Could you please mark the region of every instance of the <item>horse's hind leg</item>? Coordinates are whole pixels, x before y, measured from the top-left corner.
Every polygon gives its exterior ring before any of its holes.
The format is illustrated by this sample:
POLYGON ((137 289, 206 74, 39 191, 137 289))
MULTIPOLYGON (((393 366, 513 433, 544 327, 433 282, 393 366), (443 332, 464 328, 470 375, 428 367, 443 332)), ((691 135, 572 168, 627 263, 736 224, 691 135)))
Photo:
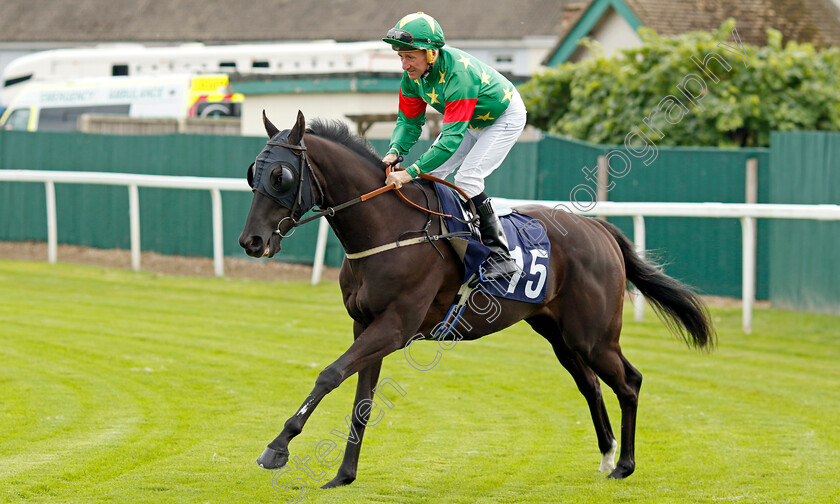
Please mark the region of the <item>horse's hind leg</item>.
POLYGON ((621 446, 618 464, 609 476, 616 479, 622 479, 633 473, 635 469, 634 449, 638 396, 642 380, 642 374, 633 367, 621 353, 620 348, 617 343, 594 348, 580 355, 597 374, 617 395, 622 413, 621 446))
POLYGON ((617 445, 610 423, 601 392, 600 383, 595 373, 582 359, 579 355, 566 345, 556 322, 548 317, 534 318, 526 320, 534 329, 551 343, 555 354, 562 365, 572 376, 579 390, 587 401, 594 426, 599 447, 602 457, 599 471, 609 473, 615 469, 615 456, 617 445))

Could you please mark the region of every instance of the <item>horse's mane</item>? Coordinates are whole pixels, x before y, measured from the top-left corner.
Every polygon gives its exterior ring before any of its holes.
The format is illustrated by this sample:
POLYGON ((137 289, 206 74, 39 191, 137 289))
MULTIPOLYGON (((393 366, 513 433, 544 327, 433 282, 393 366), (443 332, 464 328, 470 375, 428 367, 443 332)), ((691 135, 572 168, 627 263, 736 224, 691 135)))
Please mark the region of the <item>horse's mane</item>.
POLYGON ((383 163, 379 155, 368 141, 364 138, 351 133, 346 123, 337 120, 315 119, 307 126, 306 133, 316 136, 341 144, 357 154, 373 163, 377 167, 381 167, 383 163))

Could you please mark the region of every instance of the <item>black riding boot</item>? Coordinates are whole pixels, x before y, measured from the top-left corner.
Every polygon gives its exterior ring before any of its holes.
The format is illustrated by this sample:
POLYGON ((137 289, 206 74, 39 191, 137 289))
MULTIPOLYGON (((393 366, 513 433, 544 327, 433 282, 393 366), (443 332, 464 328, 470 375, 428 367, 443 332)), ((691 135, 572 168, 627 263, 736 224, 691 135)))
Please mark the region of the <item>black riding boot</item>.
POLYGON ((502 229, 500 220, 495 213, 490 199, 482 192, 479 196, 472 198, 479 216, 479 229, 482 241, 491 251, 485 263, 482 275, 484 281, 510 278, 520 270, 510 255, 508 245, 502 229))

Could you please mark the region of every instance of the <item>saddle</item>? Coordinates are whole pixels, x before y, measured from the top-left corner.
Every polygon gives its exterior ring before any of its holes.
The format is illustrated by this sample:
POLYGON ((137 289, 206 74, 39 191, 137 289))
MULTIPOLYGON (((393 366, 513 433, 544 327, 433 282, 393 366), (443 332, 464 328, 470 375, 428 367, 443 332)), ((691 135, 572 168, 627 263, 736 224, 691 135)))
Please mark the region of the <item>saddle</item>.
POLYGON ((496 297, 531 303, 541 303, 545 297, 550 245, 545 228, 540 221, 508 208, 495 208, 510 248, 510 252, 521 272, 501 281, 486 282, 480 281, 480 268, 490 253, 490 249, 481 243, 476 217, 465 201, 461 200, 455 191, 437 182, 432 182, 438 196, 441 224, 442 237, 446 237, 464 265, 462 284, 444 319, 426 339, 443 341, 455 338, 453 331, 460 320, 473 290, 477 289, 496 297), (526 255, 532 259, 526 263, 526 255))
MULTIPOLYGON (((520 273, 500 282, 479 282, 476 287, 491 295, 507 299, 532 303, 541 303, 545 296, 545 287, 550 250, 550 243, 544 225, 539 220, 512 209, 496 207, 496 212, 500 219, 512 256, 519 267, 520 273)), ((464 265, 464 274, 462 284, 479 275, 480 268, 490 253, 490 249, 481 243, 475 217, 467 206, 452 189, 435 182, 433 182, 439 200, 441 213, 450 215, 440 217, 442 232, 447 238, 464 265)))

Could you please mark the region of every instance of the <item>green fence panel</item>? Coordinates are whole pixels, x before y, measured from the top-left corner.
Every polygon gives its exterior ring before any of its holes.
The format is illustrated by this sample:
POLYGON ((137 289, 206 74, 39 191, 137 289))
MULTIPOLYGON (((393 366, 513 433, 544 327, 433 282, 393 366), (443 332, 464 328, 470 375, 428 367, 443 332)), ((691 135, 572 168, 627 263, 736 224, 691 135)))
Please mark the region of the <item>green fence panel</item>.
MULTIPOLYGON (((61 243, 68 243, 106 248, 115 248, 127 243, 127 239, 121 240, 120 228, 125 228, 127 238, 127 191, 121 188, 87 185, 70 188, 62 184, 56 184, 58 238, 61 243), (123 212, 115 212, 115 202, 123 201, 123 212), (86 220, 83 226, 76 220, 81 218, 86 220), (87 216, 93 216, 93 220, 87 220, 87 216)), ((3 132, 0 136, 0 169, 80 170, 99 171, 102 164, 101 159, 102 149, 95 139, 73 135, 50 133, 3 132)), ((0 230, 3 240, 46 240, 46 213, 43 183, 6 183, 3 188, 3 197, 0 201, 5 229, 0 230)))
MULTIPOLYGON (((45 184, 25 183, 0 183, 0 239, 6 241, 45 241, 47 236, 45 184)), ((32 135, 26 132, 8 131, 0 131, 0 169, 36 169, 40 164, 40 159, 45 153, 33 150, 35 145, 27 142, 32 140, 32 135)))
MULTIPOLYGON (((77 133, 36 133, 1 131, 0 136, 0 169, 26 169, 116 172, 148 174, 226 177, 244 177, 246 169, 266 143, 264 138, 190 135, 134 136, 93 135, 77 133)), ((212 256, 212 216, 210 191, 139 188, 141 249, 166 254, 206 257, 212 256)), ((129 249, 128 190, 121 186, 56 184, 56 199, 59 243, 79 245, 108 249, 129 249)), ((38 183, 2 183, 0 187, 0 213, 3 217, 0 238, 6 241, 46 240, 45 185, 38 183)), ((238 238, 246 219, 252 197, 251 193, 222 191, 224 251, 225 255, 244 257, 238 238)), ((312 262, 318 226, 313 224, 298 230, 293 239, 284 241, 282 253, 275 258, 289 262, 312 262)), ((342 259, 328 252, 327 265, 338 265, 342 259)), ((338 240, 330 237, 334 249, 338 240)))
POLYGON ((45 189, 44 184, 24 183, 0 183, 0 240, 7 241, 46 241, 47 237, 46 204, 45 189))
MULTIPOLYGON (((746 163, 749 158, 758 159, 758 202, 766 202, 768 182, 768 152, 764 149, 745 149, 685 148, 659 148, 658 157, 646 166, 641 159, 631 158, 631 169, 623 178, 611 178, 615 185, 608 195, 611 201, 706 202, 744 203, 746 196, 746 163)), ((740 297, 742 292, 742 236, 740 220, 731 218, 645 218, 646 247, 652 251, 652 256, 661 261, 669 274, 686 282, 705 294, 740 297)), ((757 242, 756 299, 769 299, 768 239, 767 222, 760 221, 758 225, 757 242)), ((628 218, 614 220, 625 232, 632 233, 632 221, 628 218)), ((623 170, 623 165, 617 160, 616 171, 623 170)))
POLYGON ((553 136, 546 136, 539 142, 538 151, 537 190, 536 198, 543 200, 554 200, 567 201, 573 199, 570 195, 574 188, 579 184, 593 185, 585 180, 583 168, 591 169, 597 165, 597 157, 606 153, 607 147, 553 136))
MULTIPOLYGON (((822 222, 803 220, 779 220, 771 221, 770 231, 773 254, 770 263, 770 298, 773 306, 840 315, 840 265, 837 260, 840 247, 840 222, 822 222)), ((771 135, 771 175, 770 200, 774 203, 819 204, 840 204, 840 134, 827 132, 788 132, 771 135)))
MULTIPOLYGON (((838 203, 837 135, 797 133, 774 137, 773 166, 768 149, 727 150, 696 148, 659 148, 657 159, 647 166, 633 157, 630 171, 620 179, 613 176, 609 199, 615 201, 695 201, 744 202, 745 161, 755 156, 759 163, 759 202, 838 203)), ((263 137, 228 137, 193 135, 127 136, 0 131, 0 169, 70 170, 226 177, 240 177, 265 144, 263 137)), ((837 250, 837 223, 758 221, 757 298, 773 297, 777 304, 831 311, 836 304, 838 265, 819 251, 837 250), (769 245, 775 248, 788 247, 770 262, 769 245)), ((710 294, 739 296, 741 291, 741 230, 737 219, 647 218, 647 247, 658 252, 669 273, 710 294)), ((529 199, 568 200, 575 185, 593 183, 584 178, 583 168, 591 169, 613 148, 549 136, 537 142, 519 142, 500 168, 487 179, 486 193, 494 196, 529 199)), ((140 188, 141 249, 168 254, 209 257, 212 253, 211 202, 209 191, 140 188)), ((129 248, 128 197, 126 187, 56 185, 59 243, 123 249, 129 248)), ((38 183, 4 183, 0 185, 0 240, 46 240, 45 186, 38 183)), ((244 257, 237 241, 251 203, 251 193, 222 192, 225 255, 244 257)), ((311 263, 318 229, 315 223, 300 228, 293 238, 284 240, 279 260, 311 263)), ((326 253, 327 265, 338 266, 344 253, 331 232, 326 253)), ((421 139, 405 160, 411 164, 432 142, 421 139)), ((611 219, 632 237, 632 227, 629 217, 611 219)), ((387 140, 371 142, 380 153, 387 149, 387 140)))

